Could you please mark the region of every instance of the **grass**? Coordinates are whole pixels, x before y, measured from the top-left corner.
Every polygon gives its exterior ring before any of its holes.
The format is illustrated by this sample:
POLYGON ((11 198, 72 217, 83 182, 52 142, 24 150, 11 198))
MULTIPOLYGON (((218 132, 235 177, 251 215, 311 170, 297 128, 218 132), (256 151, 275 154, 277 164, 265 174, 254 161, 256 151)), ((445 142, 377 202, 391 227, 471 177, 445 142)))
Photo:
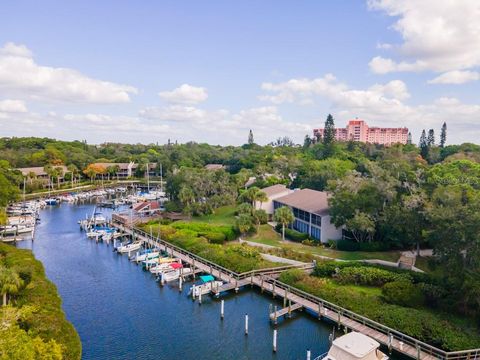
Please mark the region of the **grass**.
MULTIPOLYGON (((250 241, 261 244, 283 248, 293 251, 343 260, 366 260, 375 259, 393 262, 397 262, 400 256, 400 252, 396 251, 374 252, 353 252, 339 251, 319 246, 310 246, 299 243, 287 242, 283 242, 281 237, 268 223, 260 226, 257 233, 244 238, 244 240, 250 241)), ((235 225, 235 206, 225 206, 216 209, 214 214, 196 217, 192 217, 191 221, 196 222, 203 222, 218 225, 235 225)))
POLYGON ((400 252, 396 251, 374 252, 352 252, 340 251, 319 246, 310 246, 299 243, 289 242, 283 242, 280 235, 269 225, 261 225, 258 233, 251 236, 245 239, 246 240, 266 245, 286 248, 290 250, 323 256, 335 259, 348 260, 359 260, 376 259, 395 262, 400 258, 400 252))
POLYGON ((235 206, 224 206, 224 207, 217 208, 213 214, 207 215, 202 216, 192 217, 191 221, 198 222, 202 222, 211 224, 222 225, 235 225, 235 206))

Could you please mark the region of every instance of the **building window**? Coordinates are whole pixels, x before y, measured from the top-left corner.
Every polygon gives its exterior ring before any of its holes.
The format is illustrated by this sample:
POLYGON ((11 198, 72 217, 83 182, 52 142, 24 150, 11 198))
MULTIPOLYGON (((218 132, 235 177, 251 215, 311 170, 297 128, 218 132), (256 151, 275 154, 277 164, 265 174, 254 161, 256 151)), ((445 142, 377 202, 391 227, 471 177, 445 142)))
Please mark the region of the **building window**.
POLYGON ((321 241, 321 229, 315 226, 312 226, 311 231, 311 237, 317 240, 321 241))

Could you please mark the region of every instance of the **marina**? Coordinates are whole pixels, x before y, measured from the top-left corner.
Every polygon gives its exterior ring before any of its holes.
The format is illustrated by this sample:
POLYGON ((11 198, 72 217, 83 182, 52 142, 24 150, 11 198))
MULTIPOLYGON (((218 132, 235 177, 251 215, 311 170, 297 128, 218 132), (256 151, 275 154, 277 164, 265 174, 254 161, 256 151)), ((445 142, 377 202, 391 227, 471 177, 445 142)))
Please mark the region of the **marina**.
MULTIPOLYGON (((113 251, 113 243, 97 243, 86 237, 85 232, 80 231, 77 220, 92 212, 95 205, 86 203, 74 204, 64 203, 58 206, 48 207, 41 211, 41 221, 37 227, 34 241, 28 240, 17 243, 18 247, 32 249, 35 255, 44 265, 48 276, 58 287, 68 319, 74 324, 80 335, 83 346, 83 359, 100 359, 111 358, 128 359, 137 358, 148 359, 195 358, 199 356, 206 359, 305 359, 307 348, 314 354, 322 354, 329 349, 329 337, 332 327, 300 312, 294 315, 290 321, 278 329, 278 348, 275 354, 272 350, 273 329, 268 319, 269 304, 281 305, 281 301, 262 294, 259 290, 241 291, 237 294, 227 294, 220 299, 208 296, 203 297, 201 306, 187 294, 192 283, 189 279, 179 292, 178 281, 168 282, 162 287, 148 271, 143 271, 140 265, 113 251), (244 317, 247 312, 249 316, 249 337, 244 336, 244 317), (225 301, 224 320, 220 317, 221 299, 225 301)), ((105 209, 105 214, 108 218, 111 210, 105 209)))
MULTIPOLYGON (((224 298, 241 297, 245 296, 245 289, 254 289, 254 293, 264 299, 268 297, 268 306, 263 311, 263 321, 269 323, 269 329, 276 331, 278 326, 282 329, 290 327, 290 319, 306 316, 317 323, 330 345, 336 335, 353 331, 367 335, 390 352, 394 349, 400 358, 402 354, 415 359, 467 359, 476 354, 467 352, 456 354, 449 354, 368 319, 284 284, 277 280, 280 273, 291 268, 298 268, 309 273, 313 268, 313 264, 298 264, 251 271, 246 273, 238 274, 164 241, 158 237, 127 225, 117 220, 111 208, 104 206, 102 211, 97 204, 88 202, 67 201, 63 199, 56 205, 48 205, 43 201, 31 202, 20 207, 34 219, 33 228, 38 224, 41 229, 44 224, 40 222, 40 213, 56 223, 56 216, 65 212, 77 215, 83 210, 87 214, 83 220, 74 221, 71 217, 67 220, 69 230, 77 224, 81 226, 76 228, 75 240, 92 244, 98 247, 107 249, 118 258, 125 258, 142 269, 145 275, 152 274, 157 286, 174 289, 202 305, 206 302, 211 306, 215 306, 221 297, 221 305, 222 320, 224 315, 224 298)), ((19 247, 31 247, 34 252, 37 246, 32 229, 31 240, 19 243, 19 247)), ((20 223, 22 214, 13 216, 19 207, 12 206, 10 220, 20 223)), ((275 334, 273 352, 276 353, 277 343, 275 334)), ((315 345, 308 345, 310 354, 315 345)), ((35 238, 43 238, 41 231, 35 238)), ((51 225, 48 219, 44 229, 51 225)))

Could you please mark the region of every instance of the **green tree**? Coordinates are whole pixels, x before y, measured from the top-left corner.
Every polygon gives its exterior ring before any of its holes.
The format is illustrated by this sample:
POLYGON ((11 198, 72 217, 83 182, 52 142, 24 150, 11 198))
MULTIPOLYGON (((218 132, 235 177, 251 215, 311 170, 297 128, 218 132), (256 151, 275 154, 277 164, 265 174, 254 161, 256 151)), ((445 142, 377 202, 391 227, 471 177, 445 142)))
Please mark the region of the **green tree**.
POLYGON ((435 144, 435 138, 434 131, 435 130, 431 129, 428 131, 427 142, 428 147, 433 147, 435 144))
POLYGON ((441 129, 440 140, 440 147, 443 148, 445 147, 447 136, 447 126, 446 122, 444 122, 441 129))
POLYGON ((325 122, 323 137, 323 141, 324 145, 328 146, 334 144, 336 132, 333 115, 329 114, 325 122))
POLYGON ((23 284, 23 281, 18 274, 18 273, 11 269, 0 265, 0 292, 3 298, 2 305, 6 307, 8 299, 7 296, 13 295, 17 293, 21 288, 23 284))
POLYGON ((281 207, 276 209, 274 215, 274 220, 282 224, 282 239, 284 242, 285 238, 285 227, 292 223, 295 219, 294 215, 292 211, 289 207, 283 206, 281 207))
POLYGON ((237 226, 239 232, 243 235, 250 231, 252 229, 253 221, 252 216, 249 214, 241 214, 237 217, 236 222, 236 228, 237 226))
POLYGON ((248 137, 248 143, 249 145, 253 145, 254 144, 254 140, 253 131, 250 129, 248 137))
POLYGON ((419 143, 420 153, 423 158, 423 159, 427 160, 428 158, 428 144, 425 130, 422 130, 422 131, 419 143))
POLYGON ((308 134, 306 135, 305 136, 303 146, 304 149, 308 149, 311 145, 312 144, 312 140, 308 134))
POLYGON ((268 216, 265 210, 261 209, 258 210, 254 210, 252 214, 253 221, 256 225, 256 226, 257 233, 261 224, 266 224, 268 220, 268 216))

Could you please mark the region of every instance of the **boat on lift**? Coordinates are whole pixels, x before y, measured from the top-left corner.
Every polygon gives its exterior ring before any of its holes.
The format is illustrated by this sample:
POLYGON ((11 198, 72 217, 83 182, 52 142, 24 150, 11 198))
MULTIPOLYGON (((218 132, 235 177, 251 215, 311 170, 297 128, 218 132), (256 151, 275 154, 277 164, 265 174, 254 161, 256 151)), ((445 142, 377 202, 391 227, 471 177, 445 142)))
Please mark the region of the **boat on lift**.
POLYGON ((200 276, 201 284, 197 285, 192 285, 189 291, 189 296, 191 293, 192 297, 198 297, 200 294, 205 295, 209 294, 212 290, 223 285, 222 281, 215 280, 215 278, 211 275, 202 275, 204 276, 200 276))
POLYGON ((191 275, 193 272, 191 268, 187 267, 184 268, 182 264, 180 263, 171 263, 173 264, 169 264, 169 269, 162 272, 159 277, 162 283, 174 281, 179 279, 180 277, 191 275))

